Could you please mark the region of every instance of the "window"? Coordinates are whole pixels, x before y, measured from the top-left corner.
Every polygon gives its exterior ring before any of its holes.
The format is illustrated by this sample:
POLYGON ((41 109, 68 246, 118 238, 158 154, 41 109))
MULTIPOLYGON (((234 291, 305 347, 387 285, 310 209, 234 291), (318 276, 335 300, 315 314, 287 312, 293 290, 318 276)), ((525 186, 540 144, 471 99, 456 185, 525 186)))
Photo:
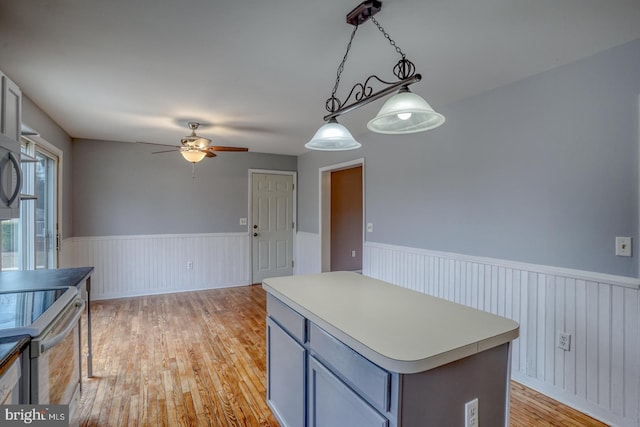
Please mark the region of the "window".
POLYGON ((0 262, 3 271, 8 270, 20 270, 20 265, 18 255, 20 251, 19 226, 18 219, 13 219, 9 220, 0 221, 2 236, 1 234, 2 250, 2 254, 0 262))
POLYGON ((44 142, 35 143, 29 140, 23 140, 21 151, 23 155, 22 160, 23 184, 21 192, 20 218, 2 221, 0 239, 2 254, 0 261, 0 266, 3 271, 14 270, 57 268, 57 222, 58 188, 58 166, 61 153, 54 147, 44 142))

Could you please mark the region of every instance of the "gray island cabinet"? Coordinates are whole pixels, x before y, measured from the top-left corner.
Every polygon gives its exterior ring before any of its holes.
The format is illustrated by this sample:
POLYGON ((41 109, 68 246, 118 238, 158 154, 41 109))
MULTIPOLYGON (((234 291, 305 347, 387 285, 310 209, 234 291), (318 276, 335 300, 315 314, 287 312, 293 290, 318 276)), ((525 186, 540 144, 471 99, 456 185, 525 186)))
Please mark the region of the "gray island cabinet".
POLYGON ((518 337, 519 325, 514 321, 353 273, 334 272, 311 275, 268 278, 262 284, 267 293, 267 402, 283 427, 390 427, 431 426, 440 427, 473 425, 488 427, 508 425, 508 401, 511 341, 518 337), (471 410, 466 404, 477 399, 477 410, 471 410))

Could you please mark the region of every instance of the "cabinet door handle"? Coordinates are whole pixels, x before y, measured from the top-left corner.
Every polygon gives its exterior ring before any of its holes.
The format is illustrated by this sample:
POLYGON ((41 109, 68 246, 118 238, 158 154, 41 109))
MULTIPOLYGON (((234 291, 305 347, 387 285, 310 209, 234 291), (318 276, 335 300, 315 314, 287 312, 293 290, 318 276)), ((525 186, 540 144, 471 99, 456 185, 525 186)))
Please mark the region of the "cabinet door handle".
POLYGON ((6 204, 10 207, 19 195, 21 189, 22 183, 22 173, 19 161, 16 157, 12 152, 8 152, 8 156, 14 167, 16 171, 16 185, 13 193, 6 204))

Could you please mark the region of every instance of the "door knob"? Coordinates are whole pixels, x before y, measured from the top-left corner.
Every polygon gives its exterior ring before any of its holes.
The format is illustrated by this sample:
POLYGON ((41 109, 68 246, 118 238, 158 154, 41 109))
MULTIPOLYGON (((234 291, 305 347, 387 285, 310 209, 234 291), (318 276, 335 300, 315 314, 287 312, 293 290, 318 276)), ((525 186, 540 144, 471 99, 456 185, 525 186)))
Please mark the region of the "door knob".
POLYGON ((258 227, 257 223, 256 225, 255 223, 253 226, 254 229, 257 229, 258 227))
POLYGON ((258 233, 254 232, 253 235, 255 237, 259 236, 258 235, 258 233))

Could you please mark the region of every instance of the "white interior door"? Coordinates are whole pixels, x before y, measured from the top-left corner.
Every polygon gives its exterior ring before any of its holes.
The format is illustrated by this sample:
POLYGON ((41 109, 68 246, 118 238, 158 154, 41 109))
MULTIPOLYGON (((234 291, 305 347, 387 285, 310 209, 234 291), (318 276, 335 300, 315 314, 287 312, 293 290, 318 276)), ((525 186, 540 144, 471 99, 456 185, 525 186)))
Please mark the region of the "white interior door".
POLYGON ((294 229, 293 208, 294 188, 292 175, 261 173, 252 173, 252 223, 250 232, 252 236, 252 283, 258 283, 270 277, 293 275, 293 233, 294 229))

